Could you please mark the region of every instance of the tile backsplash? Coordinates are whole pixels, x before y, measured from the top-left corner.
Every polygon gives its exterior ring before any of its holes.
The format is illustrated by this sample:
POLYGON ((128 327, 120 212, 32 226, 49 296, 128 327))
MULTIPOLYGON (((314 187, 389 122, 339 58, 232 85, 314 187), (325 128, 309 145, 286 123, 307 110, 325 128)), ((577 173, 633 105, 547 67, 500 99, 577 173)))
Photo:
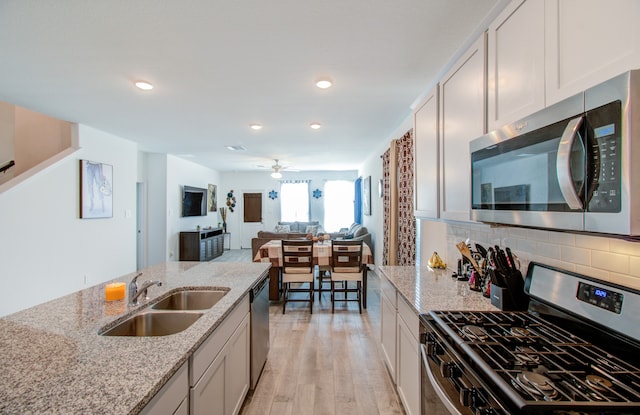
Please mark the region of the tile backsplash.
MULTIPOLYGON (((452 266, 460 256, 455 244, 468 238, 472 246, 476 242, 486 247, 497 245, 503 248, 510 247, 520 261, 520 268, 524 274, 530 261, 535 261, 640 290, 640 241, 632 241, 604 236, 600 236, 503 226, 490 226, 485 224, 447 223, 440 222, 437 226, 446 226, 446 258, 452 266)), ((428 237, 423 234, 422 238, 428 237)))

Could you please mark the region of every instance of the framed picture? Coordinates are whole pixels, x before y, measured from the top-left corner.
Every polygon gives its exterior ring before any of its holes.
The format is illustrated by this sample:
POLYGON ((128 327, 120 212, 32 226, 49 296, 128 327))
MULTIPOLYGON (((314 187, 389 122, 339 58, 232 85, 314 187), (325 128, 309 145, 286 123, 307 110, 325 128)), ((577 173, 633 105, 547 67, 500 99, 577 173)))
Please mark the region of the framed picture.
POLYGON ((212 184, 208 184, 208 211, 213 212, 217 211, 217 186, 212 184))
POLYGON ((86 160, 80 160, 80 218, 109 218, 113 217, 113 166, 103 163, 86 160))
POLYGON ((371 214, 371 176, 367 176, 363 181, 362 198, 362 205, 364 214, 370 216, 371 214))

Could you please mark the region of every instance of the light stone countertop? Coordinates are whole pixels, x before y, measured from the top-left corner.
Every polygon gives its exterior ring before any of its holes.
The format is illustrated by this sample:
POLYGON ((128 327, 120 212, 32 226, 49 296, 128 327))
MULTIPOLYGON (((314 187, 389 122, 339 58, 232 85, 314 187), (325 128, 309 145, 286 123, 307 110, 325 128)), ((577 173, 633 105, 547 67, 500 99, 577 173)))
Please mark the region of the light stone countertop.
MULTIPOLYGON (((245 295, 257 280, 266 274, 270 265, 261 263, 228 263, 171 262, 147 268, 139 281, 150 279, 163 281, 163 287, 152 286, 149 290, 150 301, 179 287, 229 287, 230 291, 190 327, 175 335, 152 337, 108 337, 98 335, 98 331, 107 324, 123 319, 135 311, 147 307, 149 303, 129 309, 126 299, 110 302, 105 301, 105 283, 97 285, 5 317, 0 319, 0 413, 15 414, 136 414, 142 409, 245 295)), ((107 282, 129 282, 134 273, 107 282)))
POLYGON ((480 292, 468 290, 468 282, 459 281, 451 277, 452 270, 432 269, 426 266, 381 266, 377 267, 383 275, 398 291, 401 295, 413 308, 417 314, 424 314, 432 310, 447 311, 495 311, 500 310, 492 305, 489 298, 484 298, 480 292))

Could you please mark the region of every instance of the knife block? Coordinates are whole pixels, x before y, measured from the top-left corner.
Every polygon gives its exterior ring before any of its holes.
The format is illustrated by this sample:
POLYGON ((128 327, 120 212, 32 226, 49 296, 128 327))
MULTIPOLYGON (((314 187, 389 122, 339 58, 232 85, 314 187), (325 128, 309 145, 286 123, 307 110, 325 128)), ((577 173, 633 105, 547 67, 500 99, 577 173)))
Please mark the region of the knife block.
POLYGON ((527 309, 528 305, 528 298, 521 293, 515 293, 506 287, 502 287, 492 284, 491 287, 490 296, 491 304, 503 311, 523 311, 527 309))

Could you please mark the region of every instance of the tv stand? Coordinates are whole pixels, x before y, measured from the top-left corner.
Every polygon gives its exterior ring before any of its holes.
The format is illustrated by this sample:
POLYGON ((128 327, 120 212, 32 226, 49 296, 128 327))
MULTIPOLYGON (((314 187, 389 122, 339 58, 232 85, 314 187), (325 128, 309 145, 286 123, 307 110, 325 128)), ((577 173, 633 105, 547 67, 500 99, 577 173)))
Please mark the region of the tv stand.
POLYGON ((217 257, 222 255, 224 248, 224 234, 222 228, 213 228, 180 232, 179 249, 179 261, 209 261, 217 257))

